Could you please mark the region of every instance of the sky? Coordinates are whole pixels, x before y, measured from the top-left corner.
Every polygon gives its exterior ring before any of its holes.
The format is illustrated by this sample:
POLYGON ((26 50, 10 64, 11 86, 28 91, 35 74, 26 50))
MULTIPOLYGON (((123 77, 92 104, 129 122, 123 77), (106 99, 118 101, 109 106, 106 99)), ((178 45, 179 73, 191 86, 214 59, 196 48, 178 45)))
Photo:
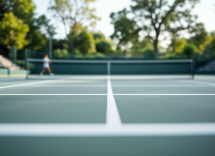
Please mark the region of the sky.
MULTIPOLYGON (((124 8, 129 8, 130 4, 131 4, 131 0, 96 0, 96 2, 90 6, 96 8, 96 15, 101 18, 101 20, 97 22, 97 26, 94 29, 94 31, 100 31, 105 34, 106 37, 109 37, 114 31, 112 23, 111 25, 111 20, 109 16, 110 16, 111 12, 117 12, 123 9, 124 8)), ((201 0, 201 2, 195 6, 194 10, 193 11, 194 14, 198 15, 198 22, 203 22, 205 25, 205 27, 208 32, 215 31, 215 1, 213 0, 201 0)), ((65 33, 63 25, 58 21, 56 21, 56 19, 52 17, 52 15, 47 9, 49 5, 49 0, 33 0, 37 7, 36 9, 37 15, 38 16, 44 14, 51 19, 52 24, 54 24, 57 29, 57 33, 54 38, 65 38, 65 33)))

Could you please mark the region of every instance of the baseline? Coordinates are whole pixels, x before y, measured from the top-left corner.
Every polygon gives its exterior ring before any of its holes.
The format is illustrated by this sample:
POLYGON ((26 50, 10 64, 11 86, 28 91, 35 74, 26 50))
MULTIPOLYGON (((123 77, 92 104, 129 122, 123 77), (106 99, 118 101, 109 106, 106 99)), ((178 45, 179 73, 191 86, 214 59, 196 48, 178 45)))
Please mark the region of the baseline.
POLYGON ((92 125, 86 124, 0 124, 0 136, 55 136, 53 137, 60 136, 215 136, 215 123, 192 123, 190 124, 125 124, 118 126, 110 126, 103 124, 90 124, 92 125))
POLYGON ((197 84, 202 84, 206 85, 215 86, 215 84, 213 83, 204 82, 196 81, 188 81, 182 80, 179 82, 183 82, 197 84))

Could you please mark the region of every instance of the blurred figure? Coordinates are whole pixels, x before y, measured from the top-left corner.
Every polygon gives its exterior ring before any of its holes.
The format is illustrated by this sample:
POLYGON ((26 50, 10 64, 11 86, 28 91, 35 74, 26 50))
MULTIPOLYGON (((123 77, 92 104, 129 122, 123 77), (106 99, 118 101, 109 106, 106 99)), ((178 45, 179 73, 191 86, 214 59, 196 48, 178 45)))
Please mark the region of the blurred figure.
POLYGON ((48 55, 45 55, 44 59, 43 60, 43 69, 40 74, 42 77, 43 74, 46 70, 47 69, 50 75, 51 76, 55 75, 51 72, 51 69, 49 65, 50 61, 48 57, 48 55))

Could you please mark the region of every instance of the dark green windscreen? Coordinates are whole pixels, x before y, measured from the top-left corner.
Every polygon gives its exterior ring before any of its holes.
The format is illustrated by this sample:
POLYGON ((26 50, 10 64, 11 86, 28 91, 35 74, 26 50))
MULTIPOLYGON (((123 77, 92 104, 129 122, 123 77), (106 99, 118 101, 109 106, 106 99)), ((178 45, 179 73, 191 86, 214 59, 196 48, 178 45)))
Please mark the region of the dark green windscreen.
MULTIPOLYGON (((53 73, 58 74, 96 74, 107 75, 107 63, 52 63, 50 66, 53 73)), ((30 62, 30 68, 31 74, 39 74, 43 68, 43 64, 38 62, 30 62)))
POLYGON ((192 73, 191 68, 191 63, 187 62, 188 63, 166 63, 160 62, 162 63, 112 63, 111 66, 111 74, 114 75, 120 75, 129 74, 133 75, 150 74, 190 74, 192 73))
MULTIPOLYGON (((131 62, 133 63, 127 62, 111 62, 110 60, 110 74, 113 75, 134 75, 161 74, 174 74, 183 75, 192 74, 192 62, 149 62, 151 63, 145 62, 131 62)), ((86 62, 88 63, 82 62, 76 62, 78 63, 70 62, 72 63, 57 62, 51 63, 50 67, 51 67, 53 73, 58 74, 84 74, 88 75, 92 74, 103 75, 107 75, 108 73, 108 63, 109 62, 106 61, 102 62, 86 62)), ((43 63, 41 62, 29 62, 30 73, 33 74, 39 74, 43 68, 43 63)))

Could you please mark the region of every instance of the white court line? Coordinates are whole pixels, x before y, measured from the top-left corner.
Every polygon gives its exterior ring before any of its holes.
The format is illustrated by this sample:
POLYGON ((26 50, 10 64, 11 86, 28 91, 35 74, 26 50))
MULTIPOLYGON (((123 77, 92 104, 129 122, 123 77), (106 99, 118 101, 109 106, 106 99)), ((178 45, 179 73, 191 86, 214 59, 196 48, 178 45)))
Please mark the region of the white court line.
MULTIPOLYGON (((209 87, 213 87, 214 86, 202 85, 112 85, 112 87, 139 87, 137 88, 144 87, 162 87, 166 88, 173 87, 207 87, 205 86, 209 87)), ((25 86, 28 87, 107 87, 107 85, 27 85, 29 86, 25 86)))
MULTIPOLYGON (((112 85, 112 87, 205 87, 205 85, 112 85)), ((207 86, 208 88, 208 85, 207 86)))
POLYGON ((109 94, 0 94, 0 96, 100 96, 107 95, 109 94))
POLYGON ((30 85, 27 87, 107 87, 107 85, 30 85))
POLYGON ((8 88, 17 87, 24 86, 37 84, 51 82, 56 81, 60 81, 65 79, 56 79, 58 80, 54 79, 56 80, 47 80, 36 82, 28 83, 13 85, 0 87, 0 89, 8 88))
MULTIPOLYGON (((98 96, 111 95, 109 94, 0 94, 0 96, 87 96, 85 95, 90 96, 98 96)), ((215 94, 111 94, 114 96, 120 95, 121 96, 215 96, 215 94)), ((114 102, 115 104, 115 99, 114 102)))
POLYGON ((215 135, 215 123, 186 123, 182 124, 122 124, 118 126, 111 126, 103 124, 0 124, 0 136, 56 136, 112 136, 210 136, 215 135))
POLYGON ((215 84, 214 83, 210 83, 197 81, 189 81, 181 80, 180 82, 192 83, 197 84, 202 84, 206 85, 215 86, 215 84))
POLYGON ((111 127, 114 126, 119 126, 121 125, 121 121, 120 116, 118 112, 116 104, 112 90, 110 78, 108 75, 107 85, 108 87, 107 105, 106 120, 107 125, 111 127))
POLYGON ((118 95, 127 96, 214 96, 215 94, 112 94, 116 96, 118 95))

